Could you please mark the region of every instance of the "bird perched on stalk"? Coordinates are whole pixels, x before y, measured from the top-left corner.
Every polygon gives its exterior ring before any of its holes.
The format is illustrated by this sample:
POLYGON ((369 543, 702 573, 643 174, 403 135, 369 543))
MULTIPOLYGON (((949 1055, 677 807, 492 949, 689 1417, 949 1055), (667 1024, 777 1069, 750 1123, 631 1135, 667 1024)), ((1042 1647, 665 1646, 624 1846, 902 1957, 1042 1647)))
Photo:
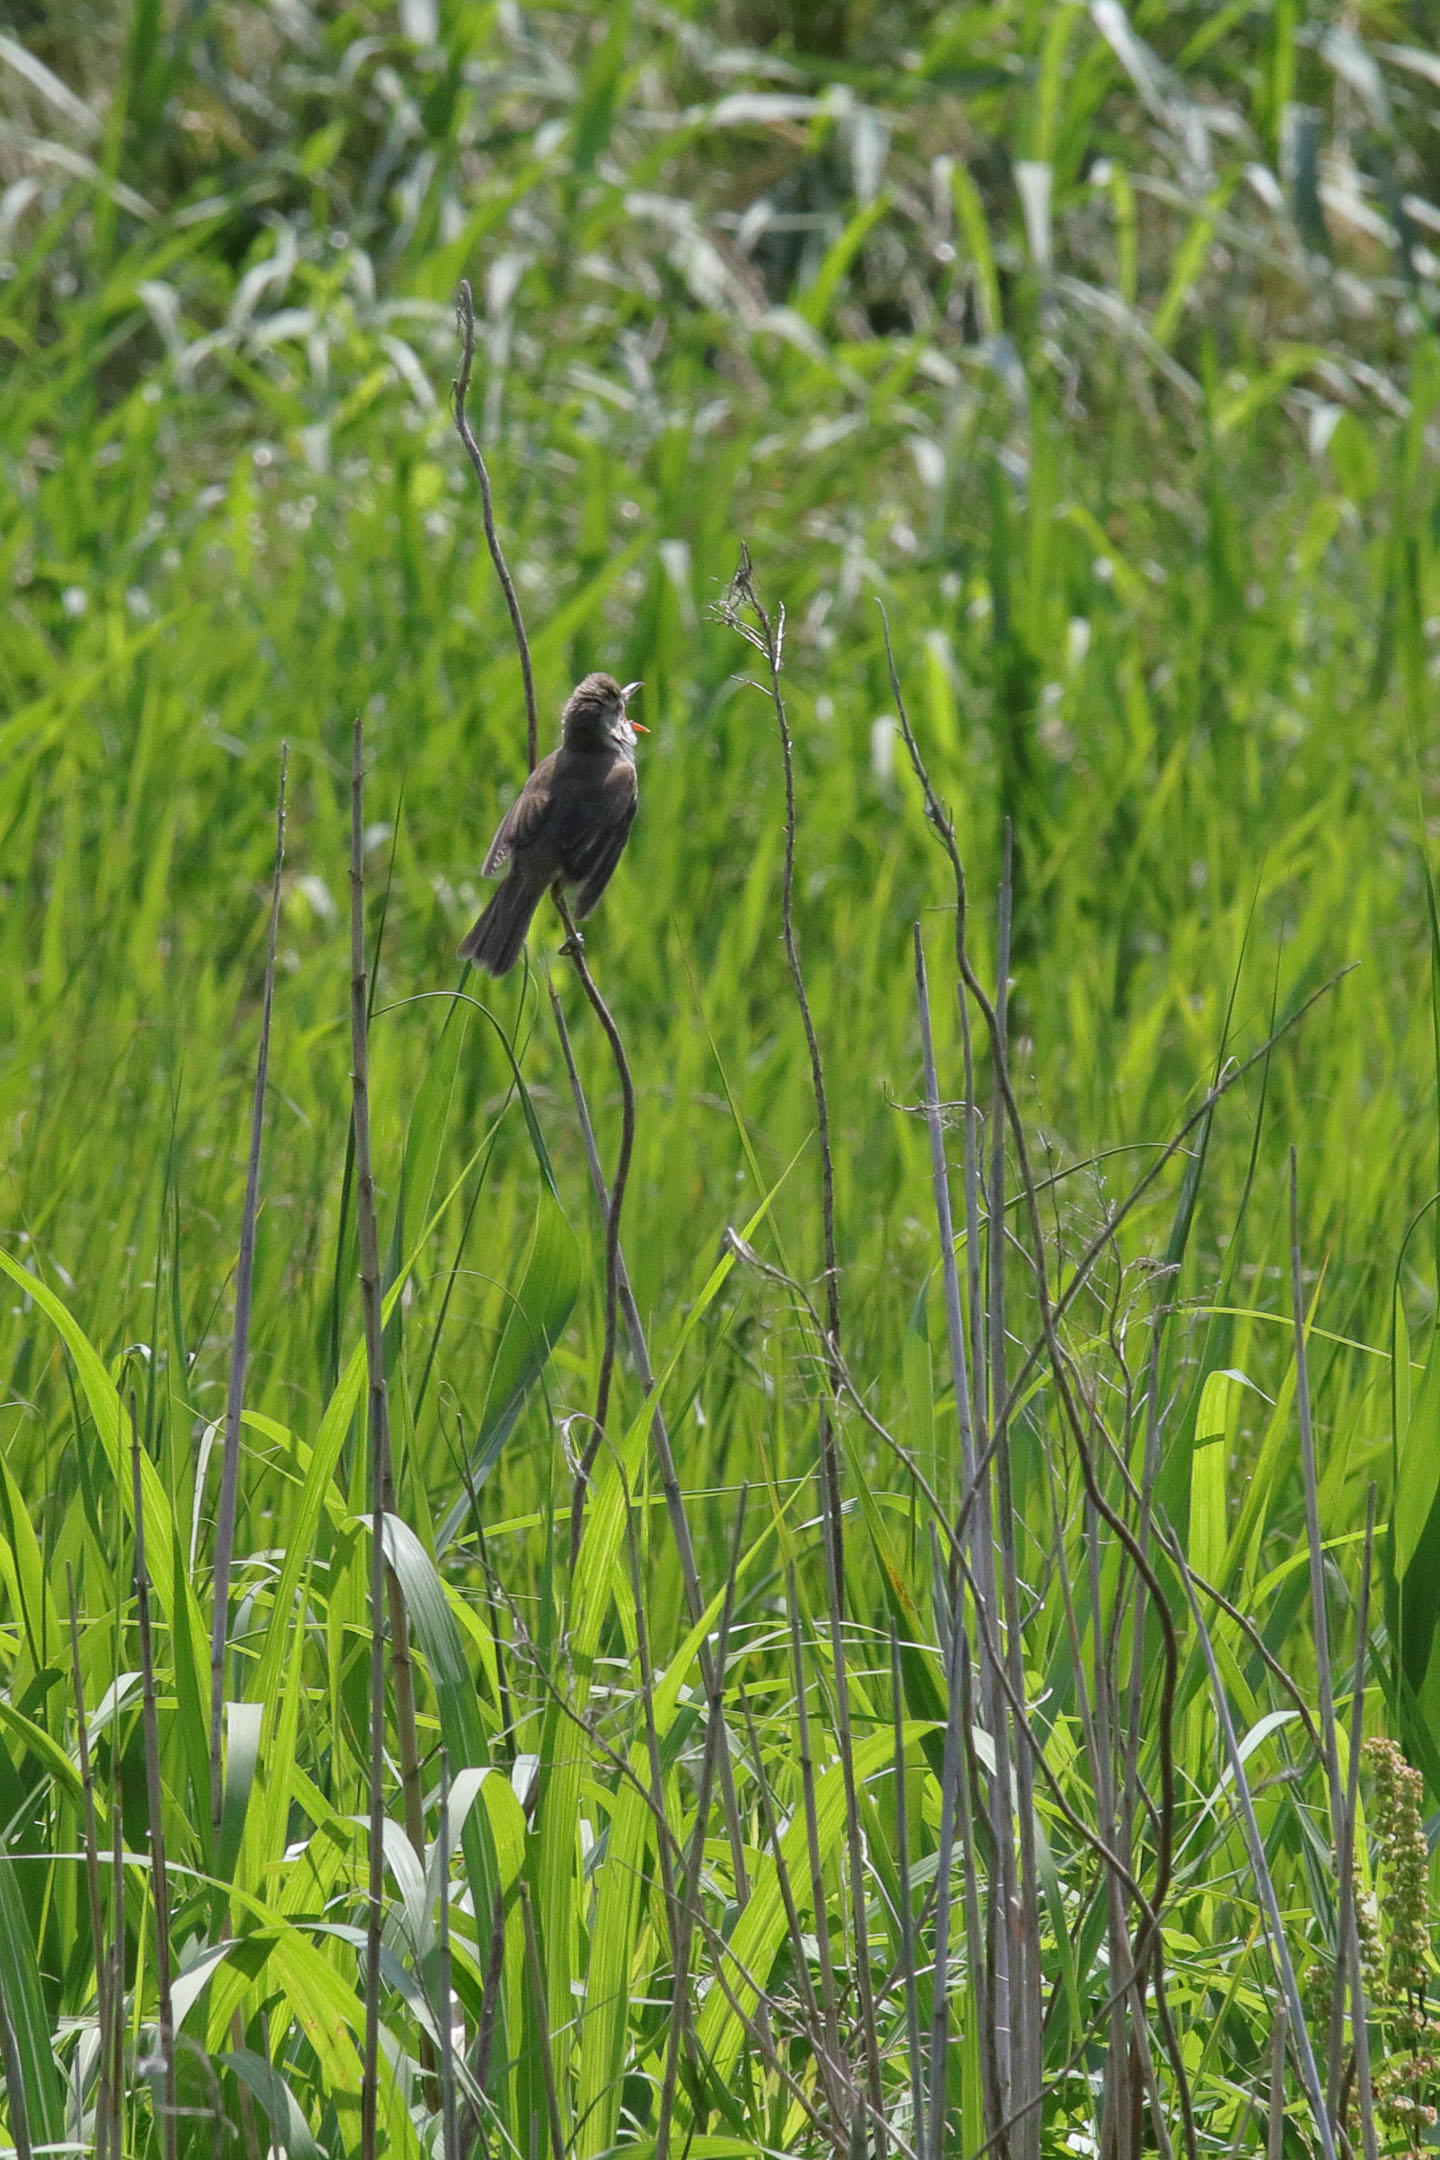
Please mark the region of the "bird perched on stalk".
POLYGON ((576 686, 562 711, 562 744, 537 765, 501 823, 484 862, 482 875, 494 876, 508 863, 508 874, 459 949, 460 956, 496 976, 506 973, 519 957, 534 910, 547 890, 557 885, 575 892, 574 915, 582 921, 593 912, 620 858, 639 803, 635 755, 636 731, 649 732, 627 714, 627 701, 643 686, 638 681, 622 687, 609 674, 591 673, 576 686))

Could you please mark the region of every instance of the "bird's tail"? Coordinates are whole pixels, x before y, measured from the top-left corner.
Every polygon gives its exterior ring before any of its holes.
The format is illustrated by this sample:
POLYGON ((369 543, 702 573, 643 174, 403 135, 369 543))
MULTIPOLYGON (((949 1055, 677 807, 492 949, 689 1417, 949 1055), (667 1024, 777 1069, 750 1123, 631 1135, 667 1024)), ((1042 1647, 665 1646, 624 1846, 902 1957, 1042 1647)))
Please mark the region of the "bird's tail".
POLYGON ((503 975, 515 964, 523 947, 530 922, 542 893, 518 878, 513 870, 496 891, 489 904, 459 948, 459 956, 495 976, 503 975))

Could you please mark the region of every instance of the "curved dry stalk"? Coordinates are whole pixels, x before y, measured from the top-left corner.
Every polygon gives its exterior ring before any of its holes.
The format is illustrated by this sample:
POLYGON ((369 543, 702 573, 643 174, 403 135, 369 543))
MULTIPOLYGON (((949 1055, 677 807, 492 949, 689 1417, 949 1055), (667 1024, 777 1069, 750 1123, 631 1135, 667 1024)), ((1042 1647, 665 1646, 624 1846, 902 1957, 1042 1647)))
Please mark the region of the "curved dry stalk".
POLYGON ((575 1565, 583 1532, 584 1502, 597 1451, 605 1430, 616 1353, 621 1264, 619 1241, 622 1209, 633 1149, 635 1125, 635 1104, 633 1082, 619 1029, 585 962, 582 937, 572 919, 566 902, 557 884, 552 897, 568 933, 562 950, 571 958, 587 998, 609 1042, 621 1088, 622 1128, 615 1173, 606 1213, 605 1309, 603 1350, 591 1435, 578 1468, 571 1517, 571 1566, 575 1565))
MULTIPOLYGON (((584 1497, 607 1415, 616 1353, 619 1282, 619 1234, 634 1139, 635 1105, 633 1082, 618 1027, 585 962, 583 940, 557 882, 551 893, 567 934, 562 950, 573 962, 584 993, 607 1038, 616 1067, 622 1099, 622 1134, 607 1212, 604 1345, 591 1436, 579 1469, 572 1512, 571 1563, 573 1568, 583 1530, 584 1497)), ((461 280, 456 314, 462 347, 460 367, 452 387, 454 423, 480 486, 484 527, 491 559, 506 601, 522 675, 526 705, 528 769, 533 772, 538 760, 538 717, 530 649, 518 598, 495 526, 491 485, 485 459, 470 427, 466 407, 474 356, 475 324, 470 282, 461 280)))
POLYGON ((470 281, 460 280, 457 314, 462 343, 461 367, 452 387, 454 424, 474 470, 481 490, 484 527, 491 558, 509 610, 521 669, 526 704, 528 769, 533 772, 538 760, 538 716, 530 653, 518 600, 495 527, 490 480, 486 464, 469 424, 466 407, 474 355, 475 323, 470 281))
MULTIPOLYGON (((687 1610, 693 1625, 705 1609, 687 1512, 663 1411, 657 1399, 652 1412, 651 1437, 681 1569, 687 1610)), ((595 1200, 609 1227, 612 1198, 606 1188, 586 1098, 575 1061, 561 1003, 552 983, 549 987, 551 1006, 587 1159, 595 1200)), ((637 1378, 646 1397, 654 1392, 655 1379, 641 1318, 630 1285, 616 1221, 616 1286, 637 1378)), ((738 1901, 742 1907, 748 1902, 750 1889, 744 1838, 729 1753, 721 1752, 719 1775, 738 1901)), ((707 1697, 713 1689, 712 1662, 708 1641, 700 1646, 699 1660, 707 1697)), ((576 1521, 572 1512, 572 1543, 576 1521)))

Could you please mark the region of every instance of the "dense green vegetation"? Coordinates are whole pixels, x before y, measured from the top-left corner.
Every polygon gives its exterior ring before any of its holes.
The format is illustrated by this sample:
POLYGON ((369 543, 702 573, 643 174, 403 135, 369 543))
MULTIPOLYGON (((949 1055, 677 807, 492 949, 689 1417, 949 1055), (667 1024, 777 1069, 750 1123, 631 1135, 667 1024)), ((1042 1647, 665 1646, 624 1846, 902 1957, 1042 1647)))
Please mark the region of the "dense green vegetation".
POLYGON ((24 1, 0 40, 0 2041, 5 2135, 22 2152, 362 2151, 372 1549, 351 1120, 351 734, 364 719, 370 1081, 395 1464, 391 1557, 415 1659, 417 1782, 403 1795, 403 1676, 388 1700, 378 2144, 395 2153, 1408 2152, 1440 2094, 1424 1982, 1435 1867, 1414 1810, 1440 1807, 1440 1349, 1435 1350, 1438 929, 1426 861, 1440 798, 1440 79, 1432 7, 24 1), (562 1008, 608 1176, 621 1127, 604 1035, 538 917, 524 980, 465 978, 455 945, 474 916, 478 862, 525 768, 524 709, 512 632, 448 408, 463 276, 480 318, 472 412, 531 640, 544 733, 593 666, 645 682, 642 811, 586 957, 619 1025, 637 1093, 622 1244, 661 1393, 697 1574, 622 1355, 577 1563, 568 1553, 575 1460, 585 1451, 605 1313, 602 1219, 550 1000, 562 1008), (264 970, 281 741, 289 785, 234 1562, 224 1812, 211 1819, 211 1573, 264 970), (786 782, 764 659, 726 618, 742 543, 766 608, 786 611, 782 674, 797 798, 793 919, 826 1085, 833 1162, 839 1349, 827 1343, 818 1109, 781 920, 786 782), (1331 2009, 1371 1489, 1377 1521, 1358 1733, 1400 1743, 1424 1787, 1389 1784, 1354 1833, 1377 2097, 1331 2009), (1005 1123, 986 1013, 966 1003, 977 1117, 968 1122, 953 884, 899 727, 898 685, 935 789, 952 816, 969 890, 968 955, 994 998, 1007 829, 1011 1239, 993 1254, 988 1174, 1005 1123), (971 1397, 948 1338, 911 928, 922 925, 971 1397), (971 1538, 962 1432, 984 1436, 1020 1373, 971 1538), (143 1478, 153 1652, 141 1652, 133 1478, 143 1478), (169 2096, 157 1960, 168 1947, 179 2033, 169 2096), (828 1432, 843 1506, 843 1586, 819 1470, 828 1432), (1309 1373, 1296 1376, 1289 1154, 1309 1373))

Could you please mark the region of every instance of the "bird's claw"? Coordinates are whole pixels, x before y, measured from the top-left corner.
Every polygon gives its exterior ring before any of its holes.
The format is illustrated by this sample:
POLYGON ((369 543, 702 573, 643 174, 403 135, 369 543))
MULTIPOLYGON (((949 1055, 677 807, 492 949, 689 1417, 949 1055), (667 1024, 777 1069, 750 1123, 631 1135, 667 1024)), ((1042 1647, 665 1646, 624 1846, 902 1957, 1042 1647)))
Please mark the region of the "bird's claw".
POLYGON ((559 949, 561 956, 574 956, 583 954, 585 947, 584 936, 577 927, 565 940, 559 949))

